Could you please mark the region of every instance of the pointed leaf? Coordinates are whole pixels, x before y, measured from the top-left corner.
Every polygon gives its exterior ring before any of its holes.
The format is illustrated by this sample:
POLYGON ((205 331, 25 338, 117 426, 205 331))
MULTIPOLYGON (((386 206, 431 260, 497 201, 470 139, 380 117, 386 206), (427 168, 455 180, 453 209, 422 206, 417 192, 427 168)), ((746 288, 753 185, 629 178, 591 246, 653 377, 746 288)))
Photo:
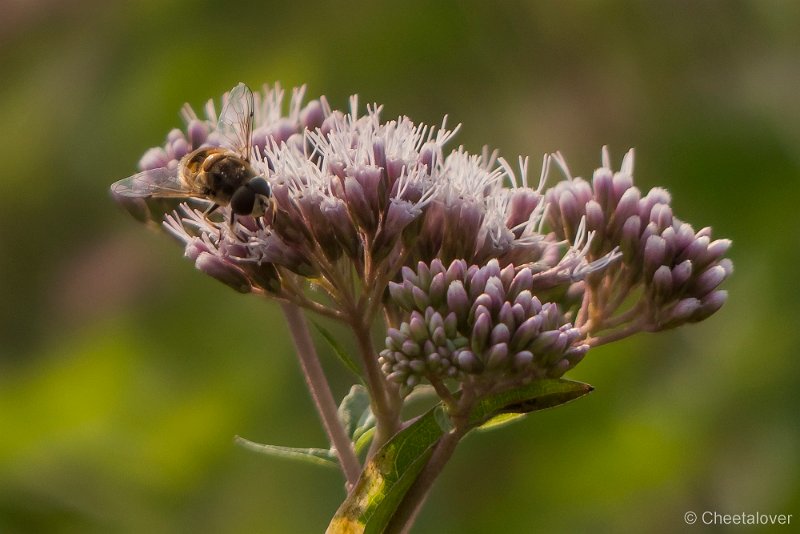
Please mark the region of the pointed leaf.
POLYGON ((479 402, 470 414, 470 423, 476 426, 480 426, 494 417, 501 414, 525 414, 561 405, 583 396, 591 392, 593 387, 584 383, 563 379, 542 379, 532 381, 530 384, 487 397, 479 402))
POLYGON ((318 323, 314 321, 310 321, 313 325, 331 347, 334 352, 346 368, 355 374, 359 379, 363 381, 360 368, 347 352, 330 332, 318 323))
POLYGON ((338 459, 335 452, 327 449, 311 448, 296 448, 256 443, 236 435, 235 440, 237 444, 249 450, 270 456, 284 459, 297 460, 312 464, 338 468, 338 459))
POLYGON ((493 417, 475 429, 481 432, 498 429, 512 424, 525 418, 529 414, 513 413, 503 413, 493 417))
MULTIPOLYGON (((442 405, 437 405, 400 431, 385 444, 366 465, 355 487, 336 513, 328 527, 327 533, 376 533, 383 532, 399 504, 427 462, 433 448, 450 424, 443 421, 442 416, 444 411, 442 405)), ((470 426, 477 427, 502 414, 523 414, 560 405, 580 397, 590 392, 593 388, 586 384, 560 379, 543 379, 519 388, 488 397, 479 402, 470 417, 470 426)))

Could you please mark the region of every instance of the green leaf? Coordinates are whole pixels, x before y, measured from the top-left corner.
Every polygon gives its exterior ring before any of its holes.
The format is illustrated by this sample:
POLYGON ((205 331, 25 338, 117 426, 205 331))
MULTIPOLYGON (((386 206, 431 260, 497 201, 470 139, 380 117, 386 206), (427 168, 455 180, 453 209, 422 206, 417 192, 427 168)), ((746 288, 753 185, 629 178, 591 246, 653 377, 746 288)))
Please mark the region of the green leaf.
POLYGON ((331 347, 344 366, 352 372, 363 382, 360 368, 347 352, 330 332, 315 321, 310 321, 317 330, 331 347))
POLYGON ((355 451, 357 455, 361 454, 371 442, 375 432, 374 424, 372 427, 365 431, 359 436, 355 439, 354 446, 355 451))
POLYGON ((420 384, 413 389, 405 398, 404 401, 405 403, 414 402, 420 400, 424 400, 428 398, 434 399, 438 398, 435 388, 433 386, 426 384, 420 384))
MULTIPOLYGON (((329 534, 352 533, 379 533, 385 529, 399 504, 427 462, 435 445, 452 423, 445 423, 442 416, 449 420, 441 404, 423 414, 389 440, 366 465, 354 489, 337 511, 327 530, 329 534)), ((469 422, 471 428, 478 427, 504 414, 523 414, 560 405, 585 395, 591 391, 593 387, 583 383, 560 379, 543 379, 519 388, 488 397, 480 401, 470 415, 469 422)))
POLYGON ((359 428, 371 428, 375 423, 375 417, 370 408, 364 411, 358 421, 357 426, 359 428))
POLYGON ((377 533, 383 531, 397 506, 425 464, 432 451, 433 446, 442 434, 442 430, 436 420, 434 410, 430 410, 397 434, 379 450, 367 464, 354 489, 338 510, 326 532, 333 534, 354 532, 377 533))
POLYGON ((337 455, 332 451, 327 449, 311 448, 295 448, 265 444, 256 443, 236 435, 235 442, 244 448, 263 454, 279 458, 302 461, 311 464, 338 468, 339 465, 337 455))
POLYGON ((357 384, 352 386, 349 393, 343 399, 338 409, 338 416, 347 433, 351 440, 355 441, 355 433, 360 428, 371 413, 370 406, 370 398, 366 388, 362 385, 357 384))
POLYGON ((352 436, 354 443, 362 439, 362 437, 374 429, 376 422, 376 420, 370 408, 366 411, 365 411, 362 417, 359 421, 358 425, 352 436))
POLYGON ((498 415, 505 414, 525 414, 561 405, 588 394, 593 390, 592 386, 579 382, 563 379, 542 379, 533 381, 529 384, 488 397, 480 401, 470 414, 470 423, 473 427, 482 425, 498 415))
POLYGON ((441 403, 433 408, 433 412, 434 418, 443 434, 451 431, 454 427, 452 422, 445 408, 441 403))
POLYGON ((482 432, 501 428, 521 420, 525 418, 528 414, 518 413, 503 413, 493 417, 475 429, 482 432))

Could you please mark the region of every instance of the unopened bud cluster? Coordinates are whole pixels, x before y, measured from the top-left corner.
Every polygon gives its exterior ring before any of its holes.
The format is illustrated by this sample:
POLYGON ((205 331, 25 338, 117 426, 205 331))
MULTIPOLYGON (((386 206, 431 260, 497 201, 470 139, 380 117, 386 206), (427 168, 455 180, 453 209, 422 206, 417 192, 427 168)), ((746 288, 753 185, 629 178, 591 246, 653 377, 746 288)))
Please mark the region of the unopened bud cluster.
POLYGON ((571 178, 558 183, 547 194, 548 220, 559 237, 573 243, 582 219, 590 232, 595 232, 586 257, 591 260, 602 256, 617 247, 622 253, 622 262, 588 278, 589 283, 598 286, 603 278, 616 280, 615 294, 627 293, 640 284, 644 286, 641 308, 649 320, 648 329, 659 330, 705 319, 720 308, 727 298, 727 292, 716 288, 733 272, 733 263, 724 256, 732 242, 726 239, 712 240, 710 227, 697 231, 673 215, 670 194, 664 189, 655 187, 644 195, 633 184, 633 151, 625 155, 620 172, 613 173, 604 150, 604 166, 595 171, 591 184, 581 178, 571 178))
POLYGON ((453 261, 447 268, 440 260, 434 260, 429 266, 420 262, 416 271, 404 267, 402 274, 403 283, 390 283, 389 289, 393 299, 406 313, 399 329, 390 328, 386 340, 386 348, 380 355, 381 368, 390 380, 408 386, 414 386, 422 380, 451 378, 474 381, 488 385, 515 377, 523 381, 543 377, 559 377, 581 360, 589 347, 581 342, 583 335, 563 317, 556 303, 542 303, 535 295, 537 288, 537 275, 529 268, 516 269, 512 264, 501 269, 497 260, 491 260, 484 266, 468 266, 464 260, 453 261))

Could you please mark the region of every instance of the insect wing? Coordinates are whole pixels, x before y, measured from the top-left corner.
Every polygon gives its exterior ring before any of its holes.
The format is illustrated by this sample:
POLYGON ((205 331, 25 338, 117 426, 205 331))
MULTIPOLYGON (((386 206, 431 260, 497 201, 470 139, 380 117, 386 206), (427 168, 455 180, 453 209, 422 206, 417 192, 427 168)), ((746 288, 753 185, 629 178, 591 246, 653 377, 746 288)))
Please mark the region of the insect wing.
POLYGON ((162 197, 190 197, 195 195, 182 184, 177 174, 177 169, 164 167, 142 172, 116 182, 111 187, 112 194, 120 196, 139 198, 162 197))
POLYGON ((217 129, 224 141, 225 147, 236 152, 246 160, 250 159, 254 110, 254 97, 248 86, 243 83, 239 84, 231 90, 220 114, 217 129))

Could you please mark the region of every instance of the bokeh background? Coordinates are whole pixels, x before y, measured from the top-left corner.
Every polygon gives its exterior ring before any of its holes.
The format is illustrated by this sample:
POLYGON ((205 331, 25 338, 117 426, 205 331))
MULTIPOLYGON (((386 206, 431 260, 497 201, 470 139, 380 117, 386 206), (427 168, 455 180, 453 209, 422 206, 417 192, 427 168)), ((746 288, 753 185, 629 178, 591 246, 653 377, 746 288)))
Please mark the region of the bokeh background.
MULTIPOLYGON (((800 5, 796 2, 490 2, 424 1, 226 3, 199 1, 0 0, 0 148, 0 292, 0 532, 321 532, 344 494, 338 472, 262 457, 234 446, 233 435, 289 446, 324 446, 324 440, 275 304, 241 296, 197 272, 166 236, 146 231, 108 201, 107 186, 134 172, 139 156, 180 122, 177 112, 186 100, 197 107, 243 80, 254 87, 279 80, 287 87, 307 82, 310 96, 325 94, 340 108, 355 91, 366 102, 384 103, 386 118, 403 114, 437 124, 445 113, 464 126, 456 141, 473 151, 488 143, 509 159, 561 149, 575 175, 591 176, 607 143, 618 166, 625 149, 637 147, 636 180, 642 189, 663 184, 673 193, 675 212, 697 228, 713 224, 716 236, 733 238, 735 268, 728 305, 707 322, 658 335, 643 335, 595 351, 569 375, 597 387, 588 398, 465 442, 440 480, 418 523, 416 532, 673 532, 682 530, 685 511, 791 513, 800 522, 800 360, 798 356, 800 145, 800 5)), ((337 397, 349 389, 349 378, 322 347, 337 397)))

